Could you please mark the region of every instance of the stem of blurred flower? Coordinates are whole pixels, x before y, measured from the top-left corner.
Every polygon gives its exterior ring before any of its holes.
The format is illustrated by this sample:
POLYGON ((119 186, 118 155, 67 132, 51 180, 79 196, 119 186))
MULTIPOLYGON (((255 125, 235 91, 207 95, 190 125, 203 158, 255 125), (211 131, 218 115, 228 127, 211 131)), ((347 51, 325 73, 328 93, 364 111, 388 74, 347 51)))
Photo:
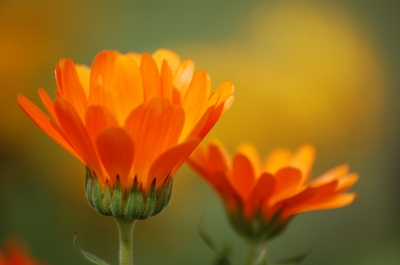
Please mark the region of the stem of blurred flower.
POLYGON ((119 229, 120 256, 119 258, 120 262, 119 265, 133 265, 133 230, 136 220, 131 220, 121 219, 115 218, 116 221, 119 229))
POLYGON ((268 265, 267 256, 267 247, 266 242, 250 242, 249 240, 248 246, 249 244, 249 248, 245 263, 245 265, 257 265, 261 264, 264 265, 268 265))

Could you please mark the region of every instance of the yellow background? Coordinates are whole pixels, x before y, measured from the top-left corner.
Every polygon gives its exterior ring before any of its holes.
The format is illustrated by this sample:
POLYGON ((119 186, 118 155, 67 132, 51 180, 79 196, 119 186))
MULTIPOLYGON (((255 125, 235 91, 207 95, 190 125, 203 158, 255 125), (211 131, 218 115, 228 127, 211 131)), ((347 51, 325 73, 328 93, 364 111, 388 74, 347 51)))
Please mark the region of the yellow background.
MULTIPOLYGON (((269 244, 270 258, 277 259, 297 254, 312 246, 313 251, 302 265, 363 264, 400 264, 400 143, 399 139, 400 125, 400 32, 400 5, 395 1, 229 1, 225 0, 117 1, 88 1, 2 0, 0 6, 0 240, 4 242, 9 235, 23 238, 30 246, 33 255, 55 265, 86 264, 73 247, 72 239, 76 230, 81 247, 113 264, 117 263, 117 228, 112 219, 101 216, 89 207, 83 192, 84 166, 46 136, 26 117, 16 104, 17 93, 22 93, 42 108, 36 89, 42 87, 53 97, 55 88, 54 67, 60 58, 72 58, 75 62, 90 65, 95 55, 105 49, 151 53, 159 47, 169 48, 195 61, 196 69, 205 69, 210 75, 214 89, 226 79, 235 83, 235 103, 208 136, 219 138, 231 152, 243 140, 255 142, 263 156, 274 147, 285 146, 293 149, 306 142, 317 146, 317 156, 314 177, 341 163, 349 163, 352 171, 360 173, 360 180, 352 190, 359 194, 358 200, 348 207, 336 210, 306 213, 296 217, 283 235, 269 244)), ((211 188, 184 166, 175 177, 175 188, 171 204, 158 216, 136 224, 134 243, 136 264, 194 264, 211 264, 215 255, 201 240, 196 230, 199 216, 204 213, 202 226, 219 245, 233 239, 233 264, 241 264, 246 250, 244 241, 234 234, 225 217, 223 207, 211 188)))

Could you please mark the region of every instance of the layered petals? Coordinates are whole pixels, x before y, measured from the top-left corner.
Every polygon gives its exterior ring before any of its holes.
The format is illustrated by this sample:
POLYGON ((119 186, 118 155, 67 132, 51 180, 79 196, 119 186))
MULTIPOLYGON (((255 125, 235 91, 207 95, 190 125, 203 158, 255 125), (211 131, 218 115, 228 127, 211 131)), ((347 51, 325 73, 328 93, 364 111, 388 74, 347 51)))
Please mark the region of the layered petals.
POLYGON ((228 214, 239 233, 256 240, 266 240, 276 235, 294 215, 307 211, 329 209, 343 207, 353 202, 357 198, 356 194, 345 192, 358 181, 358 173, 349 173, 348 165, 342 165, 330 170, 314 180, 310 181, 312 168, 315 158, 315 148, 310 145, 302 145, 293 154, 289 149, 281 148, 273 150, 262 163, 258 152, 252 144, 248 143, 241 144, 234 155, 230 155, 218 141, 212 139, 207 146, 198 146, 188 160, 188 164, 219 193, 225 203, 236 206, 228 208, 228 214), (254 220, 261 220, 258 233, 254 233, 254 220))
POLYGON ((114 187, 119 179, 121 187, 128 191, 136 181, 147 192, 154 182, 159 186, 173 175, 208 132, 230 106, 233 100, 233 84, 227 81, 211 95, 211 82, 207 73, 203 71, 194 72, 194 62, 188 59, 181 60, 176 53, 166 49, 159 49, 151 55, 134 53, 122 54, 116 51, 103 51, 96 56, 91 67, 74 63, 71 59, 61 59, 56 66, 56 97, 53 101, 43 89, 39 89, 39 95, 49 116, 22 95, 18 95, 18 104, 33 122, 58 143, 83 162, 87 167, 91 175, 95 176, 101 188, 114 187))

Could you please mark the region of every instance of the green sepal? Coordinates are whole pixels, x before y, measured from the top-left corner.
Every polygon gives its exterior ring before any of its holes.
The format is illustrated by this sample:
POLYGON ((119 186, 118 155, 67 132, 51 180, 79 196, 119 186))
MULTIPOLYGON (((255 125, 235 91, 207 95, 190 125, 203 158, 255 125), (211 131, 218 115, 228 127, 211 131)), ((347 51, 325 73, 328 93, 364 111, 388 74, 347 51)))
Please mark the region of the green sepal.
POLYGON ((142 214, 138 219, 143 220, 144 220, 152 216, 155 208, 156 202, 156 180, 155 178, 152 182, 150 190, 148 194, 147 193, 147 198, 145 198, 144 210, 142 214))
POLYGON ((102 201, 104 210, 107 216, 112 214, 111 209, 111 205, 112 199, 111 190, 108 182, 106 185, 106 187, 102 201))
POLYGON ((93 195, 95 208, 99 213, 103 215, 107 215, 107 214, 103 206, 102 199, 102 193, 99 181, 94 181, 93 187, 92 192, 93 190, 93 195))
POLYGON ((237 209, 233 211, 228 212, 229 219, 232 225, 238 233, 251 241, 256 242, 262 242, 267 241, 275 237, 281 233, 285 228, 290 219, 286 220, 282 223, 281 216, 281 212, 279 211, 266 221, 265 217, 260 208, 251 216, 247 219, 244 215, 243 207, 240 204, 237 209))
POLYGON ((125 210, 125 218, 128 219, 136 219, 137 214, 136 212, 138 209, 138 185, 137 178, 135 177, 133 185, 130 192, 128 196, 128 199, 125 210))
POLYGON ((111 210, 112 216, 119 218, 123 218, 122 211, 122 194, 121 190, 120 181, 118 177, 117 178, 115 186, 112 197, 111 204, 111 210))
POLYGON ((85 191, 88 201, 92 208, 93 208, 101 214, 107 216, 113 216, 119 219, 136 220, 143 220, 155 215, 162 211, 168 204, 171 198, 173 178, 168 175, 161 186, 157 188, 156 177, 151 184, 150 189, 146 192, 135 176, 130 190, 122 189, 118 175, 114 187, 110 186, 107 181, 104 190, 100 185, 95 173, 86 168, 85 191))
POLYGON ((297 255, 293 257, 278 261, 279 262, 277 262, 272 263, 276 265, 289 264, 299 264, 311 253, 312 249, 313 248, 309 248, 307 249, 298 255, 297 255))
POLYGON ((89 262, 93 264, 100 265, 110 265, 92 254, 89 253, 82 250, 79 246, 77 242, 77 235, 75 232, 74 240, 73 238, 74 244, 79 253, 89 262))
POLYGON ((135 194, 137 202, 136 207, 134 210, 134 216, 135 219, 139 219, 143 211, 144 205, 144 199, 142 185, 141 183, 138 187, 137 185, 137 189, 133 195, 135 194))
POLYGON ((85 183, 85 193, 89 203, 91 207, 95 209, 93 198, 92 189, 93 181, 92 176, 88 168, 86 168, 85 183))
POLYGON ((172 178, 168 176, 164 181, 163 185, 162 186, 167 188, 162 188, 157 190, 157 195, 156 193, 157 199, 157 203, 154 210, 153 215, 153 216, 156 215, 162 211, 169 203, 171 196, 173 183, 172 178))

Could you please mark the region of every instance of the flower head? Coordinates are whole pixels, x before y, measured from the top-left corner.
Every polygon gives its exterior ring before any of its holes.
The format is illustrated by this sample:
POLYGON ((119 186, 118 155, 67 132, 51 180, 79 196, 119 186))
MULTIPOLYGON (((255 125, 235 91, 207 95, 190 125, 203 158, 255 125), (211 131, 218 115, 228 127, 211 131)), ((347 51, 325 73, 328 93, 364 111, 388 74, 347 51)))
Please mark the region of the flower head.
POLYGON ((140 191, 147 193, 153 188, 158 189, 172 176, 213 126, 231 105, 233 101, 233 84, 225 81, 210 97, 211 85, 207 72, 201 70, 194 73, 194 62, 187 59, 181 61, 176 53, 161 48, 151 55, 134 53, 122 54, 116 51, 103 51, 96 56, 90 68, 84 65, 75 64, 71 59, 61 59, 55 69, 57 87, 55 101, 51 100, 43 89, 39 88, 39 95, 50 116, 46 115, 23 95, 18 95, 18 104, 38 127, 85 164, 93 180, 97 182, 102 193, 108 188, 112 190, 119 184, 123 192, 129 191, 136 182, 140 191))
POLYGON ((37 261, 30 256, 26 248, 22 247, 24 246, 11 241, 7 243, 5 247, 5 251, 0 251, 0 265, 44 265, 45 263, 37 261))
POLYGON ((314 180, 311 180, 311 172, 315 157, 315 148, 310 145, 304 145, 300 147, 293 153, 286 149, 280 148, 273 151, 262 161, 256 148, 251 143, 244 143, 238 147, 235 155, 231 156, 217 140, 209 141, 208 147, 200 146, 195 150, 188 160, 189 165, 218 192, 225 204, 231 221, 234 227, 238 232, 251 240, 262 241, 267 240, 279 234, 291 218, 297 214, 308 211, 343 207, 356 200, 356 194, 346 192, 358 179, 358 174, 349 172, 348 165, 340 165, 323 174, 314 180))

